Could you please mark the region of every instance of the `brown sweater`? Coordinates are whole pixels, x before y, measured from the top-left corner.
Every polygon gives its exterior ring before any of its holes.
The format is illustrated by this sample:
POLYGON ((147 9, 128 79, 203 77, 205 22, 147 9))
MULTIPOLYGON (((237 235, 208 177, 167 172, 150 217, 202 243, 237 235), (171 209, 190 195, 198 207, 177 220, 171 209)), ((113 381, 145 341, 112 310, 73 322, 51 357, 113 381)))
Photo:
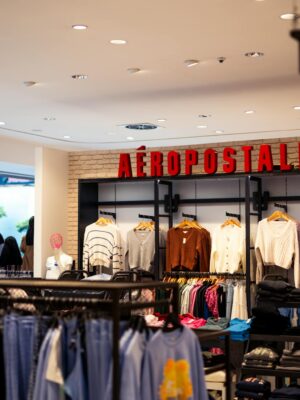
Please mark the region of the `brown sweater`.
POLYGON ((193 271, 209 272, 209 268, 211 248, 211 240, 209 232, 203 228, 200 230, 196 228, 183 229, 179 228, 172 228, 168 231, 167 240, 167 250, 166 271, 170 272, 173 269, 187 269, 193 271))
POLYGON ((33 246, 27 245, 26 242, 26 237, 25 235, 22 239, 21 245, 20 247, 22 252, 24 253, 22 266, 21 269, 23 271, 33 271, 33 265, 34 253, 33 246))

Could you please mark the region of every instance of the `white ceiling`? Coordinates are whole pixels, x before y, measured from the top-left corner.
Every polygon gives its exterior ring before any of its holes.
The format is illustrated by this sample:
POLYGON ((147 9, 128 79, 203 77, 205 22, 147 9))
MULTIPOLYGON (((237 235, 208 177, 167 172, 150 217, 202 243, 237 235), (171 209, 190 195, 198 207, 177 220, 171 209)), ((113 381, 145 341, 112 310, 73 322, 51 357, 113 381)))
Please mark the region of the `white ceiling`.
POLYGON ((291 21, 281 21, 279 15, 292 10, 292 0, 151 0, 59 0, 12 0, 1 3, 0 30, 1 77, 0 120, 6 122, 5 128, 0 127, 0 133, 11 136, 65 149, 85 149, 132 147, 142 144, 157 146, 292 136, 300 135, 300 111, 293 110, 293 105, 300 105, 300 76, 298 72, 298 46, 289 36, 291 21), (149 133, 130 131, 119 125, 128 123, 149 122, 155 123, 158 118, 166 118, 166 122, 160 123, 162 128, 149 133), (246 58, 243 54, 248 51, 260 51, 266 53, 263 58, 246 58), (188 69, 184 64, 184 59, 198 59, 203 61, 197 66, 188 69), (88 24, 88 31, 74 31, 71 26, 77 23, 88 24), (111 39, 127 39, 128 45, 116 46, 109 43, 111 39), (71 74, 88 74, 88 80, 78 81, 71 79, 71 74), (132 67, 140 67, 142 72, 130 75, 126 70, 132 67), (38 81, 35 87, 24 87, 23 81, 38 81), (220 65, 215 59, 225 55, 226 61, 220 65), (205 120, 197 118, 199 114, 212 114, 205 120), (244 110, 254 109, 256 114, 246 115, 244 110), (45 121, 43 117, 55 117, 56 121, 45 121), (208 129, 199 129, 195 126, 206 124, 208 129), (223 130, 224 134, 216 134, 214 130, 223 130), (136 141, 127 141, 128 136, 134 137, 136 141), (68 140, 62 139, 66 134, 72 137, 68 140))

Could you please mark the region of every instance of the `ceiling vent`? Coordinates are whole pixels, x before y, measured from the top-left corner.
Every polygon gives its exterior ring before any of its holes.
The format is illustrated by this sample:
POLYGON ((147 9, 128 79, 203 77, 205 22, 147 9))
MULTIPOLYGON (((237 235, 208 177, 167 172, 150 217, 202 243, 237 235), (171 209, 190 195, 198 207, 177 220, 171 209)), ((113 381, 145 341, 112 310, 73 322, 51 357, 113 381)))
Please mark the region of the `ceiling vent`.
POLYGON ((157 125, 150 123, 139 123, 135 124, 129 124, 125 125, 126 128, 132 130, 150 130, 157 129, 158 127, 157 125))

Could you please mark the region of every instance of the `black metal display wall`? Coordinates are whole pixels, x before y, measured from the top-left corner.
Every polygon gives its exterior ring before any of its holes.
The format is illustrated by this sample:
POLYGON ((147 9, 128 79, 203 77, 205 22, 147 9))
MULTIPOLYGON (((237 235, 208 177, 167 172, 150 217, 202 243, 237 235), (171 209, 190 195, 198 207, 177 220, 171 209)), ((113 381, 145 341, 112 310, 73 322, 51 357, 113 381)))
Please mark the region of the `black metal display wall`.
POLYGON ((85 227, 90 224, 96 221, 98 217, 99 208, 114 207, 117 219, 117 211, 118 207, 134 206, 153 206, 153 219, 155 222, 155 254, 154 267, 156 280, 162 277, 164 267, 159 262, 161 249, 159 243, 159 228, 161 219, 167 219, 169 228, 173 227, 173 214, 178 211, 179 205, 196 204, 243 204, 245 211, 246 264, 246 284, 247 302, 249 315, 251 315, 251 273, 251 252, 254 248, 251 244, 251 218, 255 217, 259 222, 262 218, 262 211, 267 210, 269 202, 300 202, 300 196, 290 195, 272 196, 267 192, 263 192, 263 184, 264 178, 277 177, 285 177, 299 175, 299 171, 285 172, 287 173, 278 172, 246 175, 248 174, 232 174, 198 175, 170 177, 164 177, 163 179, 147 178, 133 178, 121 179, 117 178, 101 179, 83 179, 79 180, 79 193, 78 216, 79 225, 78 236, 78 258, 79 268, 82 268, 82 262, 83 242, 85 227), (181 198, 179 193, 174 194, 173 183, 180 180, 185 181, 196 180, 201 186, 201 181, 207 179, 215 179, 217 184, 217 180, 223 179, 240 180, 245 180, 245 195, 236 197, 181 198), (101 189, 101 184, 113 183, 117 187, 118 183, 124 183, 126 181, 140 185, 144 182, 153 182, 153 198, 144 200, 117 200, 115 195, 114 201, 103 201, 99 202, 98 196, 99 190, 99 184, 101 189), (162 187, 166 187, 169 193, 162 198, 160 191, 162 187), (164 213, 160 213, 160 206, 164 206, 164 213))

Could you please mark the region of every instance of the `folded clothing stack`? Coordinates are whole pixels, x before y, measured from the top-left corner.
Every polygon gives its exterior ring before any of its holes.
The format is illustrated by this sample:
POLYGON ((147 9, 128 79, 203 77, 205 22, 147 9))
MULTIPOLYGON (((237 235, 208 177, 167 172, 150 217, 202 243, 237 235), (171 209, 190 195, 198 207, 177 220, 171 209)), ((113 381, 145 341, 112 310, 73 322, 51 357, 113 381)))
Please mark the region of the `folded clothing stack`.
POLYGON ((293 301, 297 302, 300 301, 300 289, 298 288, 293 288, 289 293, 287 299, 289 301, 293 301))
POLYGON ((236 341, 244 341, 248 340, 249 336, 250 328, 250 322, 237 318, 230 320, 230 325, 228 329, 227 329, 230 333, 231 340, 236 341))
POLYGON ((211 330, 222 330, 227 328, 229 324, 229 320, 228 319, 223 317, 221 318, 219 318, 209 317, 205 326, 198 327, 200 328, 198 329, 211 330))
POLYGON ((274 368, 279 359, 279 355, 272 349, 267 347, 264 347, 260 346, 245 354, 244 357, 244 361, 242 365, 246 367, 269 368, 274 368))
POLYGON ((257 296, 257 300, 260 302, 268 302, 266 303, 275 302, 279 302, 286 301, 290 292, 292 291, 293 287, 288 283, 284 281, 280 280, 266 280, 258 283, 257 296))
POLYGON ((264 400, 269 398, 269 397, 271 386, 269 382, 262 379, 259 379, 255 377, 249 377, 237 383, 237 387, 236 396, 239 398, 255 399, 264 400))
POLYGON ((291 386, 278 389, 274 390, 271 394, 269 398, 269 400, 299 400, 300 398, 300 386, 296 385, 291 385, 291 386))
POLYGON ((219 348, 215 348, 215 347, 208 350, 204 350, 202 347, 202 354, 205 367, 209 367, 217 365, 225 362, 225 356, 223 350, 219 348))
POLYGON ((279 365, 275 368, 278 369, 283 370, 287 369, 296 370, 300 370, 300 345, 299 343, 295 343, 293 349, 291 350, 284 350, 279 365))
POLYGON ((290 327, 290 320, 288 317, 282 316, 276 308, 264 307, 256 307, 252 309, 253 316, 252 320, 250 333, 275 334, 281 334, 290 327))

